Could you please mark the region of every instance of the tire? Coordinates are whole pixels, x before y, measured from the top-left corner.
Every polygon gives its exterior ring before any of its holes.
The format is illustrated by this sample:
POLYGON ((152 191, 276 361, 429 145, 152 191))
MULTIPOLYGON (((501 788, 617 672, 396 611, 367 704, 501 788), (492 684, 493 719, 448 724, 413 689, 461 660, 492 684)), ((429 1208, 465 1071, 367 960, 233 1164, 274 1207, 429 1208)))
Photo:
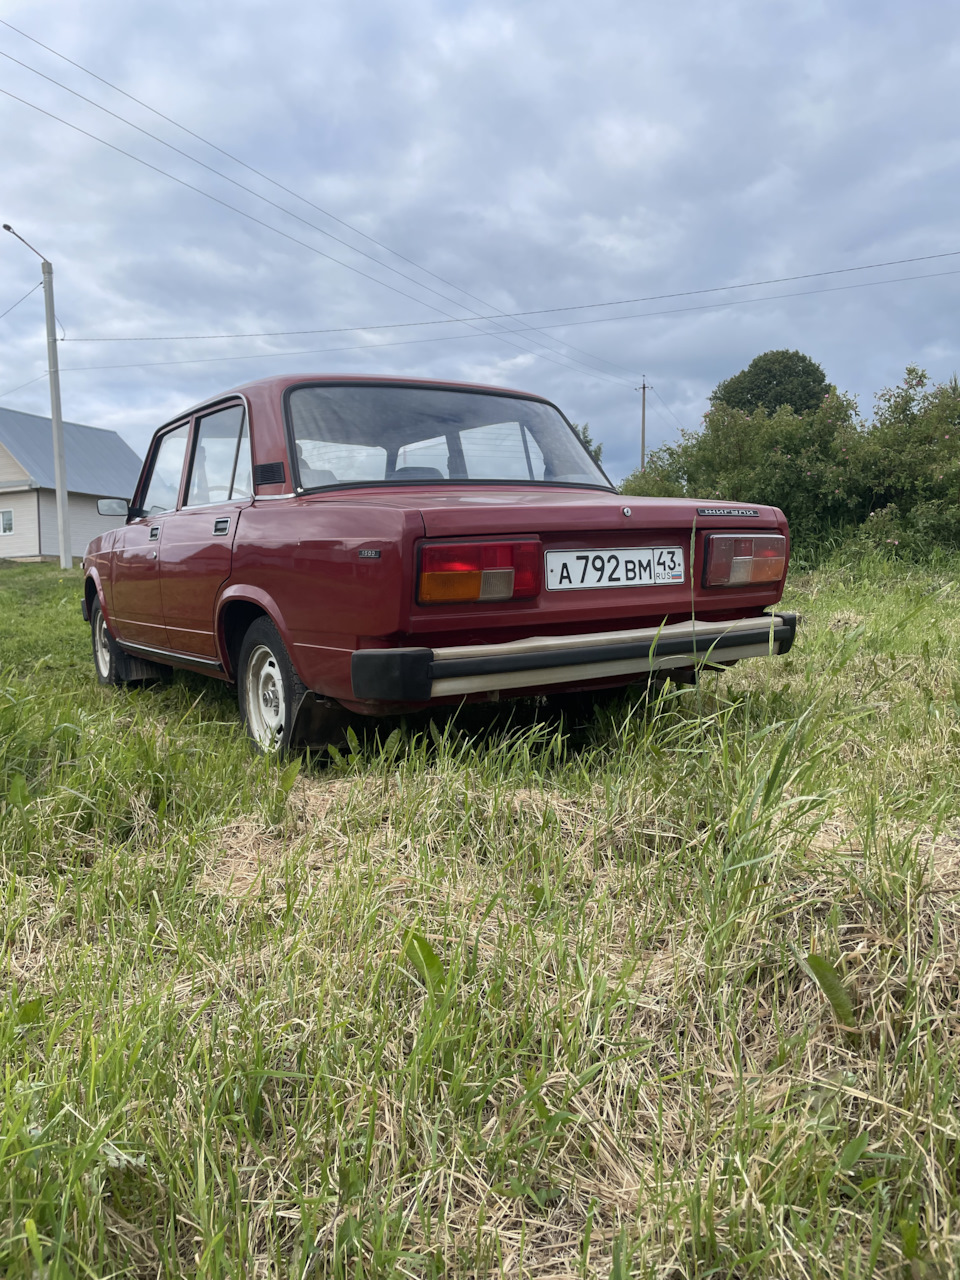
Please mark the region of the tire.
POLYGON ((263 753, 284 752, 292 745, 295 718, 307 691, 296 672, 276 628, 267 617, 259 617, 251 624, 243 638, 238 659, 238 693, 241 715, 248 735, 263 753))
POLYGON ((123 683, 122 666, 123 655, 117 643, 110 632, 98 597, 94 597, 90 612, 90 620, 94 663, 98 681, 102 685, 119 685, 123 683))

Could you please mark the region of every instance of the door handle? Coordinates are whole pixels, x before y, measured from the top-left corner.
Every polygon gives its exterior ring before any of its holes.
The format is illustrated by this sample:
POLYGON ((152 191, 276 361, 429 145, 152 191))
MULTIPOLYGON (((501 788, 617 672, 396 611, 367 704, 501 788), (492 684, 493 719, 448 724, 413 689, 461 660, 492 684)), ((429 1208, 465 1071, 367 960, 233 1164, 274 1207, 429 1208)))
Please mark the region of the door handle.
POLYGON ((149 538, 152 542, 159 538, 160 528, 159 526, 151 526, 149 533, 149 538))
POLYGON ((214 523, 213 530, 214 535, 225 535, 229 532, 230 520, 228 516, 221 518, 217 518, 214 523))

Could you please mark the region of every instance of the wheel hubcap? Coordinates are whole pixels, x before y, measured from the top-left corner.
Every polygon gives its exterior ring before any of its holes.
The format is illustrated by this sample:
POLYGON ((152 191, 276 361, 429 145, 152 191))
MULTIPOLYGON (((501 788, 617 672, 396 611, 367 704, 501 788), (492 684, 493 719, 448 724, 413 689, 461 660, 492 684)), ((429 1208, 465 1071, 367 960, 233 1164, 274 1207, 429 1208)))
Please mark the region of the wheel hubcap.
POLYGON ((245 685, 245 699, 249 727, 256 742, 265 750, 276 749, 281 746, 285 724, 285 695, 282 672, 275 656, 269 648, 260 644, 252 651, 247 667, 245 685))
POLYGON ((109 635, 103 613, 99 611, 94 632, 94 641, 95 657, 98 669, 102 677, 108 678, 110 670, 110 660, 109 635))

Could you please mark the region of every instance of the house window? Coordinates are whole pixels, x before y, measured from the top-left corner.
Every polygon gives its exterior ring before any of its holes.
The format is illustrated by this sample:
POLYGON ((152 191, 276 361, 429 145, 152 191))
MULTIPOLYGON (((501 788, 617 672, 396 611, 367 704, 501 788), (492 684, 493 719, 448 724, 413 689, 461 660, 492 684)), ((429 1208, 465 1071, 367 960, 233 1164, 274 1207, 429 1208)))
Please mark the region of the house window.
POLYGON ((13 534, 14 530, 13 510, 9 509, 4 509, 0 511, 0 535, 13 534))

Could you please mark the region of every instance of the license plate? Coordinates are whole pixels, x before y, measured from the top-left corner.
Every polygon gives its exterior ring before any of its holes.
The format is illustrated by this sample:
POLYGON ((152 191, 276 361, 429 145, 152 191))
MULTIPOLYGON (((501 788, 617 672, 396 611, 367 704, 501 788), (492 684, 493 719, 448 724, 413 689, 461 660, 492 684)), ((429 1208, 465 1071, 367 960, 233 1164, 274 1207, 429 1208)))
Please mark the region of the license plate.
POLYGON ((656 547, 583 551, 550 551, 545 554, 547 590, 561 590, 649 586, 684 582, 684 561, 682 548, 677 547, 656 547))

